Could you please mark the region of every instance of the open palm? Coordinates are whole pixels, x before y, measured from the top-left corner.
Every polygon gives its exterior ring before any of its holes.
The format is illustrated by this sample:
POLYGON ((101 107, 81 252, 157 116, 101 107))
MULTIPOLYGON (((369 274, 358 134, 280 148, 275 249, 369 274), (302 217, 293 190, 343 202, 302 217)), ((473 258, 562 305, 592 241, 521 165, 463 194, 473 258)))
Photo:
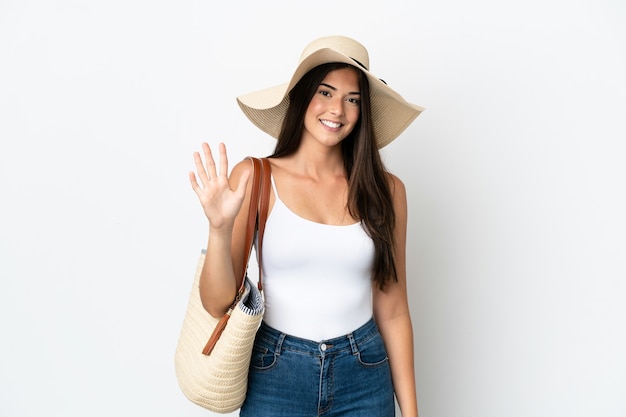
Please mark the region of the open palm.
POLYGON ((203 143, 202 148, 204 155, 204 162, 199 152, 194 152, 194 159, 197 175, 193 172, 189 173, 190 182, 194 191, 197 195, 212 228, 219 229, 232 226, 244 199, 249 172, 243 174, 236 189, 232 189, 228 176, 228 163, 225 145, 220 143, 219 148, 220 157, 219 168, 216 166, 209 144, 203 143))

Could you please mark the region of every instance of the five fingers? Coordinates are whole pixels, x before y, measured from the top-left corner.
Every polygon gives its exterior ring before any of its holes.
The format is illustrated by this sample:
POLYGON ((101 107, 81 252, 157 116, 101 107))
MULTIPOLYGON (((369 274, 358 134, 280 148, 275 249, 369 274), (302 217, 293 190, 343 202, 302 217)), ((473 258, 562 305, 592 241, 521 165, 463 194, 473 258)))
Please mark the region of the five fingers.
MULTIPOLYGON (((208 186, 210 181, 218 178, 218 170, 215 163, 211 149, 207 143, 203 143, 202 148, 205 164, 199 152, 194 152, 193 156, 197 174, 190 171, 189 176, 192 187, 196 192, 200 187, 199 180, 204 189, 208 186)), ((225 145, 221 142, 219 146, 220 159, 219 176, 227 177, 228 171, 228 163, 225 145)))

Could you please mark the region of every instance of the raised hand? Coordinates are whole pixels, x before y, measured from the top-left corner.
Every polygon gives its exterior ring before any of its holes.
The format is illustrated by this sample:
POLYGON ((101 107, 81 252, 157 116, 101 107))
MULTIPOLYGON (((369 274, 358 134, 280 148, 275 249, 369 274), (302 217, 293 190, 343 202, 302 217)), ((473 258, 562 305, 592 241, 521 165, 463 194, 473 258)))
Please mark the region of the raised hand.
POLYGON ((232 228, 235 218, 238 214, 245 196, 246 186, 250 175, 249 171, 244 172, 241 176, 236 189, 232 189, 228 176, 228 163, 225 145, 220 143, 219 148, 220 160, 217 168, 210 148, 207 143, 203 143, 202 148, 204 155, 205 165, 199 152, 194 152, 194 159, 197 175, 192 171, 188 173, 191 185, 198 197, 209 222, 211 229, 217 229, 232 228))

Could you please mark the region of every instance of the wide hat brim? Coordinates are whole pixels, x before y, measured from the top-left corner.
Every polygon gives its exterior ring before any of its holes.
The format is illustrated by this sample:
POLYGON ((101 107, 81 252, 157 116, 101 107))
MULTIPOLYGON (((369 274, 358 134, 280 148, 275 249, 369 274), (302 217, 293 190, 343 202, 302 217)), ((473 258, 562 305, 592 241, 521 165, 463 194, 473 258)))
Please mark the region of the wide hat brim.
POLYGON ((321 48, 301 60, 289 83, 279 85, 237 97, 237 102, 244 113, 253 124, 274 138, 278 138, 289 103, 288 93, 307 72, 322 64, 334 62, 350 64, 361 70, 367 77, 370 87, 371 114, 374 133, 378 149, 384 147, 400 135, 425 108, 408 102, 403 97, 353 59, 331 48, 321 48))

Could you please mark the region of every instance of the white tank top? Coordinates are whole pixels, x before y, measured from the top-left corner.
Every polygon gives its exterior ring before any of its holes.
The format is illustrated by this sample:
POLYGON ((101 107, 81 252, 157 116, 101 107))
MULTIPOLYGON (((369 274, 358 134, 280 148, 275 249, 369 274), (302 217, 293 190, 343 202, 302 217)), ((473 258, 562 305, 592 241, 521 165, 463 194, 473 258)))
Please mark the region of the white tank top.
POLYGON ((298 337, 315 341, 321 341, 348 334, 364 324, 372 317, 372 268, 374 256, 374 245, 360 223, 344 226, 327 225, 307 220, 295 214, 280 200, 272 177, 275 198, 275 203, 267 220, 263 244, 263 288, 265 300, 265 323, 282 332, 298 337))

